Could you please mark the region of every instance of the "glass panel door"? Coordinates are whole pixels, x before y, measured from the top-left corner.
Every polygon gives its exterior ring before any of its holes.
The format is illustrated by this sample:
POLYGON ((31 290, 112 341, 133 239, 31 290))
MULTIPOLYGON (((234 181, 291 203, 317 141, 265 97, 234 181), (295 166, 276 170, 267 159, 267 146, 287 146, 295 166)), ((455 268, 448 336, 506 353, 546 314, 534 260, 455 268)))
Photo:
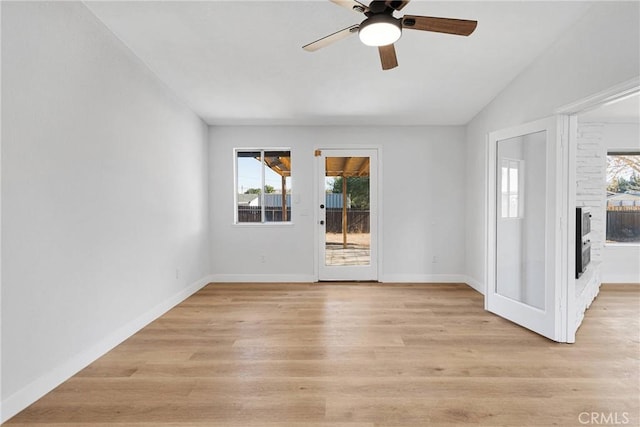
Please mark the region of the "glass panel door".
POLYGON ((563 153, 558 130, 557 119, 554 117, 489 134, 488 192, 489 196, 487 232, 488 255, 485 304, 487 310, 547 337, 559 341, 562 318, 560 312, 563 263, 562 236, 561 228, 564 205, 562 193, 563 153))
POLYGON ((376 239, 376 162, 376 153, 372 150, 322 150, 321 160, 320 195, 319 205, 320 209, 320 227, 321 238, 319 280, 377 280, 377 269, 375 243, 376 239))
POLYGON ((501 192, 496 210, 501 213, 496 218, 497 237, 496 242, 497 257, 496 276, 496 292, 505 297, 544 310, 545 306, 545 248, 546 222, 545 218, 546 206, 546 132, 538 132, 497 141, 497 162, 500 166, 497 176, 497 187, 501 192))

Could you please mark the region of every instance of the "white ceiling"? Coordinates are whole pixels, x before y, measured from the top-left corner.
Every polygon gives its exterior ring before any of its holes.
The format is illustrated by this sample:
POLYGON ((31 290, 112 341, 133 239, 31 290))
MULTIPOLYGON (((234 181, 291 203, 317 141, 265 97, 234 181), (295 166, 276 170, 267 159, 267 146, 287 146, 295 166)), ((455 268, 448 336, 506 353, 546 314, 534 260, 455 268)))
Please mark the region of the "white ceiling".
POLYGON ((527 1, 509 2, 413 1, 395 16, 407 14, 478 20, 479 25, 469 38, 406 29, 396 45, 399 68, 382 72, 377 49, 362 45, 356 35, 313 53, 300 49, 305 44, 361 21, 364 17, 325 0, 303 1, 235 1, 165 2, 85 2, 91 11, 148 66, 176 95, 209 124, 350 125, 449 125, 466 124, 508 84, 578 20, 590 6, 590 2, 527 1))

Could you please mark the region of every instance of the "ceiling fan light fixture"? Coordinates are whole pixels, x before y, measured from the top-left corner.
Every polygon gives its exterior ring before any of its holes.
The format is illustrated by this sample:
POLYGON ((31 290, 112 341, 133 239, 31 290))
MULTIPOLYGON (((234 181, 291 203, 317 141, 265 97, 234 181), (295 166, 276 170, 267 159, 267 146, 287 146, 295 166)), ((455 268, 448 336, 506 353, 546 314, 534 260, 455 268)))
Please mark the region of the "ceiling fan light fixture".
POLYGON ((359 37, 363 44, 370 46, 386 46, 394 43, 400 38, 402 33, 400 20, 388 14, 377 14, 366 19, 359 25, 359 37))

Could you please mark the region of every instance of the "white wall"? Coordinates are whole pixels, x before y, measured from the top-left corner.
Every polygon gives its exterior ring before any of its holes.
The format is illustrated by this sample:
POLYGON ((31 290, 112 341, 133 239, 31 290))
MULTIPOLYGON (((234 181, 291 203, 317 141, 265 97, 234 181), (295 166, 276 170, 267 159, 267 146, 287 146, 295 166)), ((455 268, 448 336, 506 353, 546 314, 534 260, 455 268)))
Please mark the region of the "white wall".
POLYGON ((601 2, 594 5, 579 22, 510 84, 467 125, 466 178, 466 205, 475 207, 467 210, 466 221, 465 272, 474 281, 484 284, 486 253, 484 237, 486 225, 485 211, 486 203, 486 139, 489 132, 516 125, 554 114, 556 109, 629 80, 640 75, 640 29, 638 25, 640 2, 601 2))
POLYGON ((382 222, 383 281, 412 281, 463 280, 464 254, 464 171, 462 164, 464 157, 464 131, 461 127, 210 127, 211 262, 217 281, 270 280, 311 281, 316 279, 314 269, 315 225, 314 178, 314 149, 356 145, 381 147, 382 179, 382 222), (292 151, 292 176, 294 199, 291 225, 249 226, 234 226, 233 149, 239 147, 290 147, 292 151), (261 255, 266 255, 266 263, 261 262, 261 255), (432 263, 433 256, 437 257, 438 263, 432 263))
POLYGON ((2 34, 2 403, 5 420, 198 288, 209 271, 208 238, 207 126, 172 95, 80 2, 2 3, 2 34))

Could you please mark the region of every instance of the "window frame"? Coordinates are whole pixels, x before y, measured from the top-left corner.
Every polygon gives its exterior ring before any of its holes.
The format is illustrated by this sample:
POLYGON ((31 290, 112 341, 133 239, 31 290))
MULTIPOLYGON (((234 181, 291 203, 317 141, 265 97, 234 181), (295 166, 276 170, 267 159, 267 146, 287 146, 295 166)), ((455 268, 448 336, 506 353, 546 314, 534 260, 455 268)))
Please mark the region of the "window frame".
POLYGON ((523 219, 524 205, 524 171, 525 163, 523 159, 512 158, 508 157, 501 157, 499 169, 500 177, 500 198, 499 196, 500 205, 496 207, 500 213, 499 219, 504 221, 511 220, 519 220, 523 219), (503 163, 508 162, 507 173, 507 190, 505 194, 502 190, 503 183, 502 174, 504 168, 503 163), (517 174, 517 189, 514 193, 511 189, 511 170, 515 170, 517 174), (516 209, 517 211, 515 216, 511 216, 511 206, 510 201, 512 196, 516 196, 517 205, 516 209), (507 200, 507 216, 503 216, 503 196, 506 194, 507 200), (515 169, 510 166, 515 163, 517 166, 515 169))
MULTIPOLYGON (((604 207, 604 224, 603 235, 604 246, 619 247, 636 247, 640 246, 640 242, 636 241, 630 242, 607 241, 608 221, 607 217, 608 215, 608 199, 605 194, 604 207)), ((604 189, 606 194, 608 190, 607 189, 609 184, 607 168, 609 156, 624 155, 629 155, 640 156, 640 150, 634 149, 627 149, 629 150, 621 149, 607 148, 605 151, 605 166, 604 189)))
MULTIPOLYGON (((290 160, 293 156, 291 147, 238 147, 233 149, 233 171, 234 175, 233 186, 233 203, 234 207, 233 226, 250 227, 264 227, 275 226, 277 227, 293 225, 293 192, 292 185, 289 189, 290 201, 291 216, 290 214, 287 221, 266 221, 266 217, 265 194, 264 190, 266 183, 265 174, 267 166, 264 160, 265 152, 278 151, 284 151, 289 152, 290 160), (238 187, 239 183, 238 170, 238 153, 242 152, 260 152, 260 164, 261 170, 260 174, 261 182, 260 192, 261 222, 238 222, 238 187)), ((289 177, 292 180, 293 175, 292 170, 289 177)))

